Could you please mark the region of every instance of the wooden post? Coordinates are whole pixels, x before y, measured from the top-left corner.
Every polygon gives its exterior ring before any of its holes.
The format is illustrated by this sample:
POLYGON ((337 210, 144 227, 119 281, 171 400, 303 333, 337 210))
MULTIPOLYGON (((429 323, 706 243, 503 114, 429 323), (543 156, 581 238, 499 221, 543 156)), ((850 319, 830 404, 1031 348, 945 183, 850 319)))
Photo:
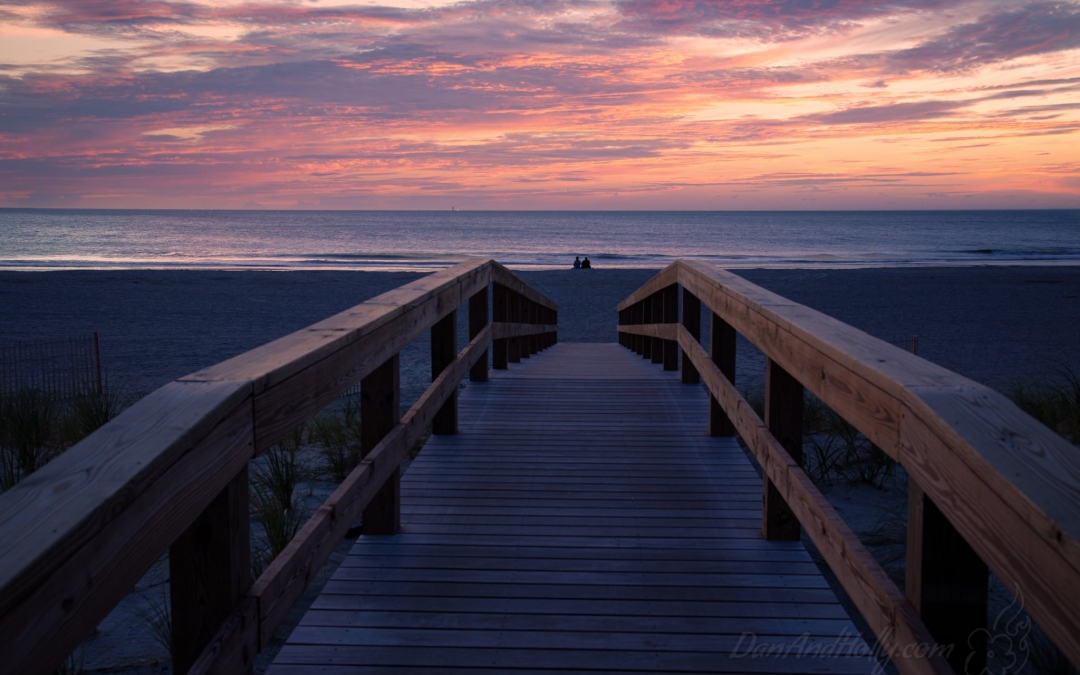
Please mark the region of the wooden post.
MULTIPOLYGON (((540 324, 540 315, 539 311, 540 307, 537 303, 529 300, 530 314, 530 323, 534 325, 540 324)), ((530 353, 534 354, 538 353, 540 349, 539 344, 540 337, 539 334, 532 334, 529 339, 530 353)))
MULTIPOLYGON (((651 314, 647 319, 649 323, 654 324, 664 323, 664 295, 663 291, 658 291, 652 295, 651 314)), ((661 338, 654 337, 649 339, 651 343, 650 351, 651 363, 660 364, 664 363, 664 340, 661 338)))
MULTIPOLYGON (((677 284, 671 284, 663 289, 662 293, 663 299, 663 323, 676 325, 679 321, 679 301, 678 292, 679 288, 677 284)), ((667 371, 679 371, 679 349, 677 340, 662 340, 663 348, 663 369, 667 371)))
MULTIPOLYGON (((521 295, 514 291, 509 290, 509 322, 517 324, 521 322, 521 295)), ((519 363, 521 360, 521 342, 520 338, 514 337, 509 338, 508 361, 514 363, 519 363)))
MULTIPOLYGON (((765 422, 773 435, 798 464, 803 464, 802 446, 804 394, 803 385, 769 358, 766 364, 766 385, 765 422)), ((763 507, 762 528, 765 539, 792 541, 800 539, 801 532, 799 522, 780 493, 768 478, 763 478, 763 507)))
MULTIPOLYGON (((556 326, 558 325, 558 314, 557 310, 551 310, 551 325, 556 326)), ((551 344, 553 345, 558 343, 558 335, 557 330, 551 333, 551 344)))
MULTIPOLYGON (((433 324, 431 331, 431 365, 433 382, 455 359, 457 354, 456 340, 457 330, 456 311, 452 311, 442 319, 433 324)), ((457 434, 457 394, 455 390, 435 414, 432 424, 432 433, 439 435, 457 434)))
MULTIPOLYGON (((493 283, 492 288, 492 321, 497 322, 508 322, 508 297, 509 289, 501 284, 493 283)), ((508 369, 508 338, 500 338, 492 340, 492 369, 508 369)))
MULTIPOLYGON (((399 356, 396 354, 361 380, 360 399, 361 425, 361 448, 363 456, 371 451, 385 435, 391 431, 400 419, 400 379, 399 356)), ((394 535, 400 530, 400 469, 396 469, 362 513, 363 533, 373 535, 394 535)))
MULTIPOLYGON (((530 310, 531 301, 522 295, 519 295, 520 307, 520 323, 527 325, 531 323, 530 310)), ((531 336, 525 335, 519 338, 519 354, 522 359, 528 358, 532 355, 531 344, 531 336)))
MULTIPOLYGON (((488 289, 486 287, 472 296, 469 301, 469 337, 470 341, 480 333, 488 323, 488 289)), ((470 371, 470 382, 488 382, 488 353, 486 349, 470 371)))
MULTIPOLYGON (((682 324, 696 341, 700 341, 701 333, 701 303, 699 299, 683 287, 682 296, 682 324)), ((684 350, 681 361, 681 382, 687 384, 700 384, 700 375, 684 350)))
MULTIPOLYGON (((223 490, 172 545, 169 554, 172 630, 173 673, 185 675, 251 585, 248 474, 246 467, 223 490)), ((244 653, 246 672, 251 672, 256 653, 244 653)))
MULTIPOLYGON (((651 295, 642 300, 641 320, 641 324, 646 324, 652 322, 653 316, 653 310, 652 308, 654 299, 651 295)), ((652 360, 652 350, 653 342, 652 338, 646 336, 642 336, 641 349, 640 355, 645 359, 652 360)))
MULTIPOLYGON (((630 322, 636 326, 641 325, 645 323, 645 300, 638 300, 634 305, 634 315, 630 322)), ((634 335, 634 352, 639 356, 645 357, 645 335, 634 335)))
MULTIPOLYGON (((736 332, 733 327, 713 312, 711 318, 711 358, 730 383, 735 384, 736 346, 736 332)), ((710 395, 710 412, 709 425, 710 435, 716 437, 733 437, 736 433, 734 426, 716 399, 710 395)))
POLYGON ((988 644, 987 621, 989 572, 986 565, 937 507, 923 492, 913 479, 909 477, 908 532, 906 578, 906 593, 956 673, 981 674, 986 666, 988 644))

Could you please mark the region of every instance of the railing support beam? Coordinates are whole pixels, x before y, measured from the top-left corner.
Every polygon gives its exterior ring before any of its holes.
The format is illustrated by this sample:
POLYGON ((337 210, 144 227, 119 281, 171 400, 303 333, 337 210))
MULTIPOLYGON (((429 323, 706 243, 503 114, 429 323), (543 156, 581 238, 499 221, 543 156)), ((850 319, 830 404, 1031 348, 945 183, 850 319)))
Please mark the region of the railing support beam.
MULTIPOLYGON (((682 323, 690 334, 696 341, 700 341, 701 335, 701 300, 684 288, 682 292, 682 323)), ((689 356, 684 350, 681 360, 681 381, 685 384, 700 384, 700 375, 689 356)))
MULTIPOLYGON (((488 323, 488 290, 486 286, 484 289, 471 297, 469 303, 469 337, 470 341, 478 335, 488 323)), ((488 382, 488 353, 486 349, 470 371, 470 382, 488 382)))
MULTIPOLYGON (((677 284, 671 284, 663 289, 662 294, 663 317, 662 322, 668 324, 677 324, 679 320, 679 289, 677 284)), ((679 349, 677 340, 663 340, 663 369, 669 371, 679 371, 679 349)))
MULTIPOLYGON (((492 283, 492 321, 497 322, 509 322, 508 304, 509 300, 509 289, 502 284, 492 283)), ((492 341, 492 368, 499 370, 508 369, 508 338, 500 338, 492 341)))
MULTIPOLYGON (((641 303, 641 315, 640 324, 653 323, 653 304, 655 300, 653 296, 648 296, 641 303)), ((653 338, 646 336, 641 336, 641 350, 639 353, 643 358, 652 361, 652 356, 653 338)))
MULTIPOLYGON (((182 675, 186 674, 251 585, 248 491, 248 473, 246 467, 227 485, 194 522, 172 545, 169 552, 173 672, 182 675)), ((247 672, 251 672, 255 654, 246 660, 247 672)))
MULTIPOLYGON (((431 329, 431 359, 432 381, 436 379, 446 368, 454 362, 457 354, 456 340, 457 334, 457 312, 453 311, 434 324, 431 329)), ((447 400, 435 415, 432 424, 432 433, 440 435, 449 435, 457 433, 457 394, 455 391, 447 400)))
MULTIPOLYGON (((766 365, 766 386, 765 421, 770 431, 797 464, 802 465, 803 461, 802 449, 804 393, 803 385, 769 358, 766 365)), ((781 493, 769 478, 763 478, 763 507, 762 528, 764 537, 768 540, 798 541, 801 535, 800 524, 781 493)))
POLYGON ((986 667, 987 651, 987 621, 989 572, 987 566, 913 479, 909 477, 908 530, 906 576, 906 594, 937 643, 947 649, 946 658, 956 673, 982 673, 986 667))
MULTIPOLYGON (((508 321, 512 323, 520 323, 522 319, 522 297, 516 291, 508 290, 509 302, 509 316, 508 321)), ((510 337, 508 344, 508 361, 512 363, 519 363, 522 357, 521 338, 517 337, 510 337)))
MULTIPOLYGON (((664 292, 662 290, 653 294, 652 299, 650 316, 647 317, 649 323, 655 324, 664 322, 664 292)), ((649 338, 651 344, 650 351, 651 363, 658 364, 664 363, 664 339, 657 337, 649 338)))
MULTIPOLYGON (((712 360, 728 380, 734 385, 736 372, 736 332, 734 328, 715 313, 711 313, 711 322, 710 337, 711 347, 710 351, 712 360)), ((710 435, 716 437, 732 437, 736 435, 735 427, 715 397, 710 394, 710 405, 709 428, 710 435)))
MULTIPOLYGON (((381 440, 394 428, 400 418, 400 378, 399 355, 395 354, 361 381, 361 448, 364 455, 376 447, 381 440)), ((398 467, 363 511, 362 519, 363 533, 374 535, 394 535, 400 530, 400 469, 398 467)))

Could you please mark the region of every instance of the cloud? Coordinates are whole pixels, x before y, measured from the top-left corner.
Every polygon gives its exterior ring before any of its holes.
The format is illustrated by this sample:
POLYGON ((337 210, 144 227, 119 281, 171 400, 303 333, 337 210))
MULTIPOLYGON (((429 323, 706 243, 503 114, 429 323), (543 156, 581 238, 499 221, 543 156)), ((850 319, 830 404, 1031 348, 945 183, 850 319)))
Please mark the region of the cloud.
POLYGON ((815 115, 808 118, 825 124, 883 124, 901 122, 908 122, 952 116, 956 110, 971 105, 966 101, 925 101, 923 102, 899 103, 876 106, 857 106, 834 112, 815 115))
POLYGON ((913 48, 893 52, 887 56, 887 68, 896 71, 920 70, 945 73, 968 71, 991 64, 1036 55, 1080 48, 1080 8, 1076 4, 1060 2, 1036 2, 1010 11, 987 14, 973 22, 953 27, 940 36, 925 41, 913 48))
POLYGON ((624 17, 621 27, 632 31, 667 34, 687 34, 768 40, 787 40, 850 28, 867 19, 940 8, 948 4, 945 0, 618 0, 617 6, 624 17))

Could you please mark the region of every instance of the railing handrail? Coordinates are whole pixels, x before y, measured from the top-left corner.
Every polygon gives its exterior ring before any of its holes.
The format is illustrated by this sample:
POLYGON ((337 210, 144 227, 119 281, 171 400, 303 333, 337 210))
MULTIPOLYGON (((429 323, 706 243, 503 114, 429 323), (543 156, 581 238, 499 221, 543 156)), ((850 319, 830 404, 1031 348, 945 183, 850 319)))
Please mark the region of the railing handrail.
MULTIPOLYGON (((622 313, 676 283, 760 349, 769 358, 904 467, 917 484, 1007 588, 1021 595, 1026 610, 1075 664, 1080 662, 1080 487, 1080 455, 1074 447, 993 390, 915 356, 819 312, 779 296, 725 270, 703 262, 677 260, 617 305, 622 313)), ((647 318, 619 327, 620 332, 677 340, 705 378, 707 386, 734 422, 739 415, 751 437, 745 440, 754 448, 754 426, 763 424, 686 329, 647 318)), ((864 579, 851 579, 855 587, 847 589, 859 605, 858 594, 871 595, 864 579)), ((797 465, 782 473, 795 479, 805 475, 797 465)), ((776 443, 765 427, 762 443, 776 443)), ((759 457, 778 459, 761 447, 759 457)), ((832 511, 826 504, 806 513, 832 511)), ((815 537, 814 523, 806 523, 809 535, 815 537)))
MULTIPOLYGON (((470 323, 471 341, 302 529, 290 547, 271 563, 248 593, 194 668, 228 662, 230 648, 251 651, 253 634, 256 654, 292 604, 275 603, 282 598, 298 598, 321 563, 419 436, 494 340, 555 333, 558 306, 492 259, 473 259, 424 277, 277 340, 170 383, 146 397, 0 497, 0 649, 6 665, 20 672, 48 672, 85 638, 145 572, 253 459, 397 354, 402 348, 493 284, 533 304, 531 310, 497 323, 488 319, 486 295, 482 298, 484 329, 470 323)), ((250 666, 251 652, 238 657, 250 666)))

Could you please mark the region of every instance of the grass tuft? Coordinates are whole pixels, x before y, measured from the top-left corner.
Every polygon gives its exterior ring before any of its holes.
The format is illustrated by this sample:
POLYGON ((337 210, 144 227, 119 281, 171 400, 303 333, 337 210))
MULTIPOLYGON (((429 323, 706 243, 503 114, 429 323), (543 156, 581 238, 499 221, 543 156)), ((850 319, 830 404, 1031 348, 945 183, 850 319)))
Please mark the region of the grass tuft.
POLYGON ((321 447, 327 470, 336 481, 343 481, 362 458, 360 430, 359 396, 347 396, 342 402, 340 411, 336 413, 325 413, 314 419, 310 436, 312 441, 321 447))
POLYGON ((160 593, 157 598, 144 597, 134 610, 135 617, 140 620, 154 642, 160 646, 165 654, 172 658, 172 625, 171 602, 167 584, 163 584, 160 589, 160 593))
POLYGON ((39 392, 27 389, 0 401, 0 492, 10 489, 19 481, 34 472, 119 414, 129 402, 114 390, 105 388, 103 392, 86 392, 70 400, 54 402, 39 392))
POLYGON ((55 428, 58 418, 56 405, 43 396, 31 390, 24 390, 0 403, 0 490, 6 491, 24 477, 32 473, 49 461, 58 451, 54 448, 55 428))
POLYGON ((1080 444, 1080 377, 1071 368, 1061 368, 1056 373, 1056 377, 1051 379, 1017 381, 1009 389, 1008 394, 1015 404, 1025 412, 1074 444, 1080 444))
POLYGON ((84 672, 84 656, 80 648, 66 657, 64 661, 53 671, 53 675, 79 675, 84 672))
POLYGON ((295 497, 296 489, 304 478, 304 472, 298 462, 298 455, 306 436, 303 424, 268 451, 264 456, 250 465, 250 509, 252 517, 262 525, 263 538, 257 541, 253 536, 251 560, 253 578, 257 578, 271 561, 280 554, 295 536, 305 520, 303 513, 295 497))

